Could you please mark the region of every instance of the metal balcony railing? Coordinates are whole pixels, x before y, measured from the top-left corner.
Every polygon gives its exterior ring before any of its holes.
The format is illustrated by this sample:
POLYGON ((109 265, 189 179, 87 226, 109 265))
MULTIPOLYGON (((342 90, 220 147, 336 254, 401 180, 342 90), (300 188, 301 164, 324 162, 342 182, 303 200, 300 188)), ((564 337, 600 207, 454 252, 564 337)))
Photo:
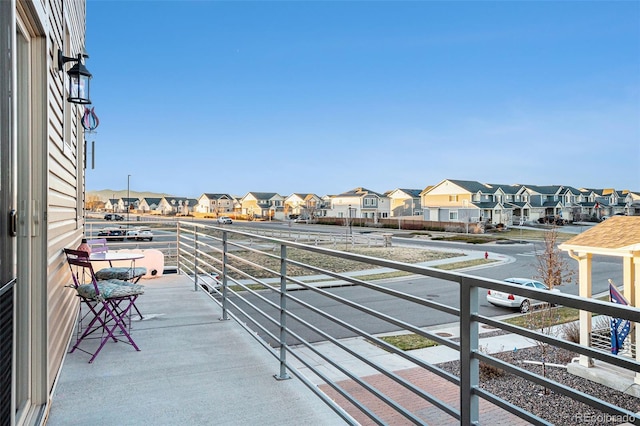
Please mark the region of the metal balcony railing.
POLYGON ((373 386, 333 356, 312 343, 322 341, 347 354, 356 362, 368 366, 419 398, 428 402, 462 424, 473 424, 479 421, 479 401, 486 400, 534 425, 551 423, 479 387, 479 363, 483 362, 607 413, 636 421, 634 413, 485 353, 479 348, 479 327, 486 325, 640 373, 640 363, 627 357, 619 357, 546 334, 512 325, 478 313, 482 289, 498 290, 592 312, 640 322, 640 311, 634 308, 565 294, 525 288, 500 281, 338 251, 318 245, 273 238, 233 229, 180 221, 177 225, 178 269, 192 278, 196 290, 204 289, 222 309, 222 320, 235 319, 280 363, 277 379, 287 379, 293 373, 348 423, 356 424, 350 415, 292 364, 292 358, 305 367, 374 423, 384 424, 375 405, 367 404, 354 396, 337 381, 330 378, 317 363, 294 349, 304 347, 325 365, 335 368, 369 393, 372 397, 414 424, 426 423, 421 416, 393 395, 373 386), (449 306, 421 297, 397 291, 390 287, 334 271, 313 258, 364 263, 371 268, 386 268, 446 281, 459 290, 459 307, 449 306), (427 387, 417 385, 388 368, 369 359, 366 353, 357 353, 340 339, 346 334, 359 336, 412 364, 457 386, 459 390, 459 409, 431 394, 427 387), (382 307, 376 309, 323 288, 327 280, 357 286, 362 292, 381 293, 389 297, 389 304, 400 304, 402 312, 417 311, 426 315, 449 316, 459 323, 460 341, 454 341, 423 329, 400 314, 392 315, 382 307), (389 329, 411 332, 458 351, 461 371, 459 377, 387 343, 369 332, 372 322, 387 325, 389 329), (314 296, 313 303, 292 288, 305 290, 314 296))

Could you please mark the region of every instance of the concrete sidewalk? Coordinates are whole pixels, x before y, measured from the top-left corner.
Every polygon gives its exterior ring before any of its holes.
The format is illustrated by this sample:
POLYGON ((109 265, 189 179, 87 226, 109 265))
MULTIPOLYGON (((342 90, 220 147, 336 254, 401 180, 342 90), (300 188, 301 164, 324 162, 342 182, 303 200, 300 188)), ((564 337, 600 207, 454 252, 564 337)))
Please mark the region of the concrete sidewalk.
MULTIPOLYGON (((397 355, 390 353, 361 337, 341 339, 340 342, 352 350, 365 355, 367 359, 394 371, 415 368, 415 364, 397 355)), ((496 331, 495 329, 480 329, 480 344, 487 353, 495 353, 532 347, 536 345, 534 341, 518 335, 506 334, 488 337, 482 337, 496 331)), ((329 356, 343 366, 361 376, 377 374, 377 370, 358 361, 341 349, 328 342, 322 342, 313 345, 321 352, 329 356)), ((413 356, 432 364, 437 364, 452 361, 459 360, 459 352, 443 345, 409 351, 413 356)), ((315 366, 333 380, 343 380, 348 377, 336 369, 325 365, 326 363, 309 349, 305 347, 300 347, 295 350, 306 358, 317 360, 315 366)), ((459 327, 457 323, 426 328, 424 329, 445 338, 454 339, 459 337, 459 327)), ((293 361, 294 365, 316 384, 322 383, 309 369, 302 365, 298 365, 293 361)), ((376 337, 400 334, 395 332, 376 335, 376 337)))
MULTIPOLYGON (((460 424, 457 420, 372 367, 356 359, 343 350, 328 342, 322 342, 313 345, 315 349, 372 386, 379 389, 416 415, 427 424, 454 426, 460 424)), ((360 337, 340 340, 340 343, 364 356, 368 361, 383 367, 404 380, 426 391, 435 398, 456 410, 460 410, 460 390, 457 385, 397 355, 389 353, 360 337)), ((411 424, 407 419, 383 403, 349 377, 330 365, 318 355, 305 346, 295 349, 298 355, 306 359, 325 376, 338 384, 361 403, 373 410, 387 424, 399 425, 411 424)), ((479 424, 513 426, 528 425, 528 422, 485 400, 479 399, 479 424)), ((527 339, 509 334, 482 338, 482 334, 486 335, 496 330, 482 330, 480 342, 486 352, 493 353, 529 347, 536 344, 527 339)), ((308 368, 291 360, 292 356, 289 361, 310 380, 350 413, 355 419, 363 424, 372 424, 371 420, 354 408, 350 408, 350 403, 321 380, 308 368)), ((459 352, 444 346, 426 348, 410 351, 413 356, 431 364, 459 360, 459 352)), ((457 324, 429 328, 432 332, 451 339, 459 337, 459 328, 457 324)))

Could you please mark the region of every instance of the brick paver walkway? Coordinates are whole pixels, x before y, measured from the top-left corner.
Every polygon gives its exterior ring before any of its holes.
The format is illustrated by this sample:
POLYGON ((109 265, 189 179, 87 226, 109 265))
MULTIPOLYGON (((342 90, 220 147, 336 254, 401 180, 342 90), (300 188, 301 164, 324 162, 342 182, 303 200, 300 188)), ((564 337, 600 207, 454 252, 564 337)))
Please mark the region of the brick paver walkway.
MULTIPOLYGON (((457 420, 422 398, 382 374, 377 374, 361 378, 365 381, 386 395, 427 424, 434 425, 459 425, 457 420)), ((459 388, 446 380, 422 368, 412 368, 394 372, 399 376, 445 403, 458 410, 460 397, 459 388)), ((409 425, 413 424, 410 420, 398 413, 352 380, 344 380, 337 383, 341 387, 385 422, 390 425, 409 425)), ((485 425, 498 426, 502 425, 507 426, 528 425, 529 423, 487 401, 480 399, 480 424, 485 425)), ((321 385, 320 388, 354 418, 363 425, 371 425, 375 423, 334 390, 327 385, 321 385)))

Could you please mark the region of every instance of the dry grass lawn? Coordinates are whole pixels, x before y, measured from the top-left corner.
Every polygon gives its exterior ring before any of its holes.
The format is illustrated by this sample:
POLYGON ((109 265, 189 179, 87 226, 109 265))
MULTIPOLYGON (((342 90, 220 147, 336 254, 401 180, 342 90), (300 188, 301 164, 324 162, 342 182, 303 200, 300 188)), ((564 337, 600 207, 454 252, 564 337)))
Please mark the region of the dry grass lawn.
MULTIPOLYGON (((454 253, 412 248, 392 247, 354 247, 343 251, 373 257, 407 263, 419 263, 434 260, 461 256, 461 253, 454 253)), ((287 254, 289 259, 338 273, 372 269, 378 268, 365 263, 339 258, 298 249, 288 249, 287 254)), ((275 271, 279 271, 279 259, 247 251, 239 251, 232 254, 245 260, 275 271)), ((262 278, 272 277, 274 274, 232 258, 231 264, 255 276, 262 278)), ((300 276, 313 275, 317 272, 295 265, 288 265, 287 271, 290 276, 300 276)), ((276 254, 269 251, 264 252, 270 254, 276 254)))

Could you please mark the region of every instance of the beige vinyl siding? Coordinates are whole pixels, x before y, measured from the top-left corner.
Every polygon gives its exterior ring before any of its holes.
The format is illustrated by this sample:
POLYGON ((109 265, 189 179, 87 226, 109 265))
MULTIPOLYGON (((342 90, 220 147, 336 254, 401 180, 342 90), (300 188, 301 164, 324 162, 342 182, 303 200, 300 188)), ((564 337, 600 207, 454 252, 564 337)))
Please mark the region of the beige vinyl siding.
MULTIPOLYGON (((85 1, 64 0, 64 7, 60 1, 48 1, 49 15, 49 32, 50 76, 48 110, 48 166, 46 179, 47 191, 46 203, 47 207, 47 260, 46 264, 48 305, 48 343, 49 391, 60 368, 75 321, 78 302, 73 291, 65 286, 71 283, 71 276, 63 254, 63 248, 76 246, 82 236, 82 223, 78 221, 78 217, 83 217, 85 212, 77 211, 83 200, 78 200, 78 195, 84 193, 82 168, 83 138, 79 121, 84 107, 69 104, 66 100, 65 80, 66 72, 57 71, 57 56, 58 48, 62 49, 68 56, 74 56, 84 48, 86 8, 85 1), (65 117, 65 111, 71 115, 65 117)), ((72 65, 67 63, 65 71, 72 65)))
POLYGON ((424 199, 424 204, 428 206, 462 206, 464 200, 471 201, 471 194, 453 194, 431 195, 425 195, 423 199, 424 199), (457 195, 457 202, 450 201, 450 195, 457 195))

